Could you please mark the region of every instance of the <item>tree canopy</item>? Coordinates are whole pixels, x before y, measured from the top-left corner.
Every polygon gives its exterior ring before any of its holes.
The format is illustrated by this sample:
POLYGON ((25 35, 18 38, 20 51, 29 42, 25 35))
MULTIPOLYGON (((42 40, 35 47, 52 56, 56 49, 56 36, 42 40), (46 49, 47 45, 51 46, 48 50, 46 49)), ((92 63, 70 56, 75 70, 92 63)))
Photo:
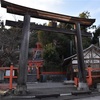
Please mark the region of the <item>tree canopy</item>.
POLYGON ((98 44, 99 46, 99 41, 98 37, 100 36, 100 26, 98 26, 93 34, 94 35, 92 39, 92 43, 94 44, 98 44))
POLYGON ((90 12, 86 11, 85 11, 79 14, 80 19, 81 18, 85 18, 89 19, 91 16, 90 17, 90 12))

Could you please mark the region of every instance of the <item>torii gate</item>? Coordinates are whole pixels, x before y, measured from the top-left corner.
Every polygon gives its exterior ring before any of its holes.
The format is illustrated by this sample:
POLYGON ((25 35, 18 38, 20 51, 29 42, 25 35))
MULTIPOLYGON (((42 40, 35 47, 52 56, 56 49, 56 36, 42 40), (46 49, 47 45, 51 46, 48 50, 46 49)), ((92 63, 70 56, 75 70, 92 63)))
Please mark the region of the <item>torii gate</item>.
POLYGON ((11 13, 24 16, 23 29, 22 27, 23 39, 21 45, 20 57, 19 62, 19 70, 18 81, 16 89, 16 93, 18 93, 25 94, 27 90, 27 84, 26 86, 27 76, 27 67, 28 51, 29 39, 30 23, 30 17, 38 18, 43 19, 54 21, 56 21, 61 22, 74 24, 75 28, 74 26, 74 31, 70 30, 65 30, 52 27, 42 27, 34 25, 33 29, 40 29, 44 28, 44 30, 51 31, 49 30, 56 32, 60 32, 66 34, 71 34, 75 35, 75 39, 77 51, 78 61, 79 78, 79 89, 88 90, 88 86, 86 82, 85 70, 83 54, 82 40, 81 36, 81 32, 80 25, 85 26, 87 27, 92 25, 95 21, 95 19, 88 19, 75 17, 59 14, 45 11, 34 9, 29 8, 21 6, 1 0, 1 6, 5 8, 6 8, 8 13, 11 13))

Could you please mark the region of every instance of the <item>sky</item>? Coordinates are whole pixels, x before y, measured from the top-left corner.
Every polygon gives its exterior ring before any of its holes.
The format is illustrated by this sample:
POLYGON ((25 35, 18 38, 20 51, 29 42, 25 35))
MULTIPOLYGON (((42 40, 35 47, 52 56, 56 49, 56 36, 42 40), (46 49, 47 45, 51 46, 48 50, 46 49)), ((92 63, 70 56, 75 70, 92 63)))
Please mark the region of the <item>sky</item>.
MULTIPOLYGON (((62 14, 67 15, 78 17, 80 13, 84 12, 85 11, 91 12, 90 13, 91 17, 89 18, 94 19, 96 19, 96 22, 93 24, 96 25, 98 27, 100 24, 100 0, 6 0, 4 1, 8 1, 19 5, 26 6, 26 7, 38 9, 51 12, 62 14)), ((23 20, 23 17, 21 16, 16 15, 12 14, 9 14, 7 13, 5 8, 1 8, 1 5, 0 7, 0 19, 3 20, 7 20, 5 19, 10 20, 16 21, 19 20, 23 20)), ((32 23, 34 20, 35 22, 40 24, 42 23, 46 23, 48 22, 44 20, 44 21, 39 20, 31 18, 32 23)))

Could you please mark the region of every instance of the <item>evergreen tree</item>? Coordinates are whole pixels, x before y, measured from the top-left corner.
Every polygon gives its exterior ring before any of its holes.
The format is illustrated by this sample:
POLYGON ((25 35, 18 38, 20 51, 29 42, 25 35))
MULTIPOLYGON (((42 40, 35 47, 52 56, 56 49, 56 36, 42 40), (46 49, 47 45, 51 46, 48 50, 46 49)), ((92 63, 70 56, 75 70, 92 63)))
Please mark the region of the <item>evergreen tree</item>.
POLYGON ((98 38, 100 35, 100 26, 98 26, 93 34, 94 35, 92 39, 92 43, 95 44, 99 44, 99 39, 98 38))

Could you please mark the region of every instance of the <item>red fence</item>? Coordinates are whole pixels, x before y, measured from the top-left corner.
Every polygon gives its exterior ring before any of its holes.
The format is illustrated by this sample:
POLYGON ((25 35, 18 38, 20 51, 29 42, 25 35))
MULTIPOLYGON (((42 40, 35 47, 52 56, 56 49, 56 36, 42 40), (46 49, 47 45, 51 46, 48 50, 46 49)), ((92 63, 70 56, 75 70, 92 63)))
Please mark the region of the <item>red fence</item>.
MULTIPOLYGON (((98 82, 99 81, 100 83, 100 68, 92 68, 90 67, 86 69, 88 75, 86 77, 87 82, 88 86, 94 85, 93 84, 98 82)), ((78 83, 79 81, 78 77, 75 77, 74 80, 76 86, 78 86, 78 83)))
POLYGON ((10 71, 10 75, 9 76, 5 76, 3 77, 9 79, 9 89, 12 89, 13 87, 13 79, 18 77, 16 76, 14 76, 13 73, 14 70, 18 70, 18 68, 17 68, 12 65, 9 67, 0 67, 0 70, 9 70, 10 71))

